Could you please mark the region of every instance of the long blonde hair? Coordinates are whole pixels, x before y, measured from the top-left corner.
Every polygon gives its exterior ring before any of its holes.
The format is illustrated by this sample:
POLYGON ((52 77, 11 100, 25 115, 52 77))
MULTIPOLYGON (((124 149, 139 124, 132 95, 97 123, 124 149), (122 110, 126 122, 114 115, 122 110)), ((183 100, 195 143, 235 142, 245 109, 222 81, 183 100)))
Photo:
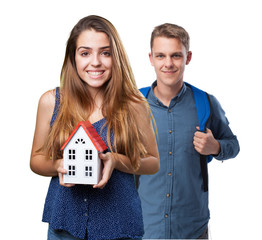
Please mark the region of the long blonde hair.
POLYGON ((101 17, 92 15, 84 18, 79 21, 72 30, 69 38, 67 44, 65 57, 61 72, 61 103, 58 115, 52 127, 44 148, 46 149, 48 155, 55 159, 61 158, 62 154, 60 148, 78 123, 80 121, 84 121, 88 119, 93 110, 94 102, 88 90, 86 83, 80 79, 76 69, 75 56, 77 39, 82 32, 86 30, 93 30, 107 34, 110 42, 111 54, 113 63, 112 66, 112 75, 110 80, 105 83, 102 90, 104 98, 102 108, 102 113, 107 121, 107 140, 111 151, 123 154, 130 158, 132 166, 135 170, 139 167, 140 158, 146 155, 146 150, 141 140, 143 133, 137 126, 135 119, 135 112, 132 106, 131 102, 142 102, 146 104, 145 99, 140 95, 135 82, 133 73, 131 68, 125 51, 119 36, 114 26, 107 20, 101 17), (114 147, 110 140, 110 133, 112 130, 114 134, 114 147))

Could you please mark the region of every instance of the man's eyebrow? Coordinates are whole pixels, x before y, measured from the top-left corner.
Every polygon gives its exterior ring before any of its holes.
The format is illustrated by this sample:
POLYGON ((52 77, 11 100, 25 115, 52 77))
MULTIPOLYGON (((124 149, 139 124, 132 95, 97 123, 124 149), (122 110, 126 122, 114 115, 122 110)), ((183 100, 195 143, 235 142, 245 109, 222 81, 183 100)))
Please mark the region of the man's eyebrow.
MULTIPOLYGON (((167 54, 170 55, 172 55, 170 56, 177 54, 183 54, 183 52, 181 51, 176 51, 171 53, 167 54)), ((160 52, 153 52, 153 55, 166 55, 166 53, 165 53, 158 51, 160 52)))
MULTIPOLYGON (((90 47, 85 46, 81 46, 76 49, 78 50, 82 48, 88 50, 93 49, 90 47)), ((102 50, 110 48, 110 46, 105 46, 100 48, 98 48, 102 50)))
POLYGON ((163 53, 159 51, 157 52, 153 52, 156 54, 163 54, 163 53))

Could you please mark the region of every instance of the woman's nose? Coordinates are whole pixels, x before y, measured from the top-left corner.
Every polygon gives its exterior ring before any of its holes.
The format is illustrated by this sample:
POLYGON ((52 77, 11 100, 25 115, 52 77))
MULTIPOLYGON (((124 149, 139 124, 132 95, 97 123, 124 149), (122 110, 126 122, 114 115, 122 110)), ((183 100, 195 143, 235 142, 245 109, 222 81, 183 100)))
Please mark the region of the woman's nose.
POLYGON ((97 66, 101 65, 100 57, 96 54, 95 53, 92 57, 91 62, 92 66, 97 66))

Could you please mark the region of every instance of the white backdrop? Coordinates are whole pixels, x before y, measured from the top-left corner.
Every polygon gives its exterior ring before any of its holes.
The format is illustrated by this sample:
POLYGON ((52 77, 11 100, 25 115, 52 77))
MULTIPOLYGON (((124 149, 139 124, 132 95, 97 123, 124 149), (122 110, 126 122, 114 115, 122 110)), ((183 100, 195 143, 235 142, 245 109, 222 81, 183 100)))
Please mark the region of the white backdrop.
POLYGON ((184 80, 197 86, 216 96, 226 112, 232 129, 240 141, 241 151, 237 158, 221 163, 215 160, 209 165, 211 218, 210 223, 211 240, 242 239, 258 239, 261 234, 262 199, 261 188, 261 156, 260 152, 262 131, 261 126, 261 68, 262 40, 261 25, 262 19, 259 1, 209 0, 188 1, 166 0, 140 0, 120 1, 60 0, 28 1, 13 0, 0 2, 0 53, 1 69, 0 73, 1 83, 0 105, 1 113, 0 123, 1 129, 1 196, 0 201, 1 239, 13 239, 42 240, 46 239, 47 224, 41 222, 44 202, 50 178, 38 176, 30 171, 29 164, 38 100, 42 93, 59 85, 59 77, 64 55, 66 42, 72 28, 80 18, 92 14, 103 16, 112 22, 118 30, 127 52, 139 87, 150 85, 156 77, 148 59, 150 34, 154 26, 167 22, 174 23, 182 26, 190 33, 193 56, 191 63, 187 66, 184 80))

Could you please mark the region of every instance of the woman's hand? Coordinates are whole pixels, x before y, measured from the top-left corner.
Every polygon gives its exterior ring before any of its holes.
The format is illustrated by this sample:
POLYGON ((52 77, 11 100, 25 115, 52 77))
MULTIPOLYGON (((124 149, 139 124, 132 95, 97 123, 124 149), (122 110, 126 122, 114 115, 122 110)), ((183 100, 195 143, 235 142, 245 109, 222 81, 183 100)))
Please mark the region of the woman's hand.
POLYGON ((114 158, 112 153, 110 152, 108 152, 104 154, 102 153, 99 154, 99 157, 103 163, 102 178, 99 183, 93 186, 93 188, 98 188, 103 189, 107 183, 111 176, 113 171, 115 168, 116 164, 116 160, 114 158))
POLYGON ((59 184, 62 186, 66 187, 70 187, 75 186, 75 184, 65 183, 64 183, 63 179, 63 175, 67 173, 67 171, 68 170, 64 169, 63 164, 63 159, 59 159, 54 161, 58 161, 58 166, 57 170, 59 179, 59 184))

